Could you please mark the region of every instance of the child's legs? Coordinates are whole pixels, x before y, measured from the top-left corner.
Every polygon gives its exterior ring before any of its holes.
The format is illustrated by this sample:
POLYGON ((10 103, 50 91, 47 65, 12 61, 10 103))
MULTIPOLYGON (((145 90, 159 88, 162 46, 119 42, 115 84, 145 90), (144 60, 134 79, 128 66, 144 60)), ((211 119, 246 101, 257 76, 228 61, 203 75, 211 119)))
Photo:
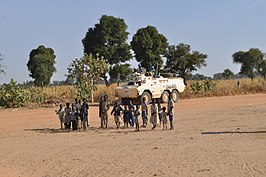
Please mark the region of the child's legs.
POLYGON ((171 129, 175 128, 173 126, 173 122, 174 121, 170 120, 170 129, 171 129))

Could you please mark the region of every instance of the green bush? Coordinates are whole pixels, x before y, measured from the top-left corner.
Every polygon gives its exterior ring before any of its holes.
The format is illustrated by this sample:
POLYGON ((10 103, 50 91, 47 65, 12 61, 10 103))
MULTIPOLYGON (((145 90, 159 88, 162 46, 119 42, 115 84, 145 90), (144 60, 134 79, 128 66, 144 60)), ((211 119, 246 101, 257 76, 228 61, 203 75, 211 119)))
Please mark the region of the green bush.
POLYGON ((42 92, 41 88, 32 87, 31 89, 30 87, 30 92, 31 94, 30 98, 31 102, 41 104, 46 102, 47 100, 47 96, 46 94, 42 92))
POLYGON ((0 106, 5 107, 21 107, 26 105, 30 99, 30 96, 29 91, 20 87, 17 83, 17 82, 12 79, 11 80, 9 84, 5 84, 0 87, 0 106))

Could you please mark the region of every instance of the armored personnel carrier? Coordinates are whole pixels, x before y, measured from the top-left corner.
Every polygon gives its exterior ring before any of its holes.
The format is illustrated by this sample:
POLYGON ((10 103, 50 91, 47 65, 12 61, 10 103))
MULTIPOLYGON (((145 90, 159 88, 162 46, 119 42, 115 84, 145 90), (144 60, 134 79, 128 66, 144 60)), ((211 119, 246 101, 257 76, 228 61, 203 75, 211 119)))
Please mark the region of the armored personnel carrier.
POLYGON ((174 102, 177 102, 179 99, 179 93, 184 91, 185 87, 184 81, 183 78, 177 77, 173 77, 173 74, 169 73, 161 74, 161 76, 159 77, 154 77, 149 73, 135 73, 132 80, 128 82, 128 84, 116 88, 116 92, 117 96, 121 98, 122 104, 128 104, 130 99, 134 104, 140 104, 144 97, 148 103, 151 102, 152 99, 156 99, 156 101, 161 101, 159 102, 164 103, 168 101, 169 97, 169 95, 171 95, 174 102))

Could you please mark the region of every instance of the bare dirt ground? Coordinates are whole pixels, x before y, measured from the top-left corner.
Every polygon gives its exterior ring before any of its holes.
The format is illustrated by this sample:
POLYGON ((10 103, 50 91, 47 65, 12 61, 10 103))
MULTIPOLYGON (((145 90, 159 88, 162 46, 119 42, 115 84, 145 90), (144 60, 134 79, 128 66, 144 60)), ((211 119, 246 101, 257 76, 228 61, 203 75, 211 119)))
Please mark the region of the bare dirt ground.
POLYGON ((116 130, 112 117, 110 117, 110 128, 106 130, 99 129, 98 107, 90 107, 90 128, 85 132, 71 132, 59 130, 58 119, 53 109, 10 109, 0 110, 0 176, 45 177, 72 176, 76 177, 97 176, 202 176, 239 176, 243 177, 266 176, 266 95, 262 94, 252 95, 186 100, 182 100, 175 105, 175 118, 174 122, 175 130, 163 130, 159 126, 155 131, 149 128, 141 128, 141 132, 136 132, 132 129, 124 129, 116 130))

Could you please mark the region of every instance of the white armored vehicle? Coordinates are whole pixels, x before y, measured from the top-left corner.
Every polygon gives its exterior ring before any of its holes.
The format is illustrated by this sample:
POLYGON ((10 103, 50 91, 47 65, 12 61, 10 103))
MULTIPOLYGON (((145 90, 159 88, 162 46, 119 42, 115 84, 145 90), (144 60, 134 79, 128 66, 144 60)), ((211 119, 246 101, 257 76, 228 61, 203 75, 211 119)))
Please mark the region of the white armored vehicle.
POLYGON ((171 95, 174 102, 177 102, 179 98, 179 93, 184 91, 185 87, 184 83, 183 78, 177 77, 173 77, 172 73, 161 74, 161 76, 157 78, 155 78, 149 73, 142 74, 138 73, 136 73, 131 81, 127 84, 116 88, 116 92, 117 96, 121 98, 122 102, 122 104, 128 104, 130 99, 134 104, 140 104, 144 97, 148 103, 152 100, 150 99, 156 99, 156 101, 160 101, 162 103, 168 102, 169 96, 170 95, 171 95))

